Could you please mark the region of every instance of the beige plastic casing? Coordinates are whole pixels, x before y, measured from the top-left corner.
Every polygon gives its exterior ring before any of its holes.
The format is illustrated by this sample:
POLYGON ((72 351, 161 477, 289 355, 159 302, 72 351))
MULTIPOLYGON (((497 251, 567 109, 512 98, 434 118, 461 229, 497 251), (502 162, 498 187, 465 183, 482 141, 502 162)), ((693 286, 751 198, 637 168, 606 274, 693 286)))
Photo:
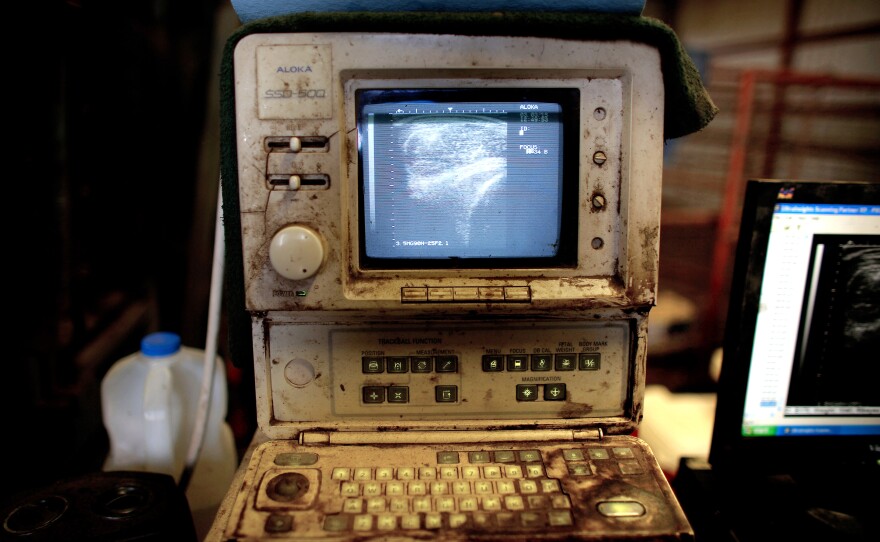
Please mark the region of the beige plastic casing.
POLYGON ((656 297, 663 142, 663 82, 657 50, 634 42, 592 42, 523 37, 435 35, 304 33, 248 35, 237 44, 234 60, 238 174, 243 243, 246 308, 252 313, 258 423, 269 438, 302 438, 302 432, 475 430, 560 429, 626 433, 640 421, 643 396, 648 313, 656 297), (375 88, 495 88, 499 87, 577 88, 580 94, 578 251, 576 265, 567 268, 374 270, 359 262, 358 145, 353 96, 357 90, 375 88), (483 355, 555 354, 600 352, 600 371, 485 372, 480 365, 483 355), (459 369, 454 373, 363 374, 361 363, 364 356, 403 357, 456 355, 459 369), (304 241, 309 265, 296 268, 300 252, 294 251, 291 278, 285 278, 273 264, 269 252, 278 233, 292 227, 309 233, 304 241), (567 385, 566 401, 517 402, 513 389, 520 384, 535 383, 542 389, 556 381, 567 385), (366 386, 406 386, 410 400, 404 404, 365 404, 360 391, 366 386), (439 405, 432 394, 437 386, 458 386, 457 402, 439 405))

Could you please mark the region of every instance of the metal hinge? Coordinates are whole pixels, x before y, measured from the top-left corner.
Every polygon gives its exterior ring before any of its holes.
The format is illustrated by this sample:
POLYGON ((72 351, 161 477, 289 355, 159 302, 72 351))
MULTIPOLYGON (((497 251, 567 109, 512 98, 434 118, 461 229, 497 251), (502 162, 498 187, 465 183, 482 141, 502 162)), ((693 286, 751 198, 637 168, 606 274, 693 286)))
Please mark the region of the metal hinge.
POLYGON ((563 441, 601 440, 603 436, 602 429, 539 429, 535 430, 496 430, 402 431, 348 431, 326 432, 302 432, 299 437, 300 444, 345 444, 349 445, 370 444, 440 444, 479 443, 486 444, 498 442, 538 442, 563 441))

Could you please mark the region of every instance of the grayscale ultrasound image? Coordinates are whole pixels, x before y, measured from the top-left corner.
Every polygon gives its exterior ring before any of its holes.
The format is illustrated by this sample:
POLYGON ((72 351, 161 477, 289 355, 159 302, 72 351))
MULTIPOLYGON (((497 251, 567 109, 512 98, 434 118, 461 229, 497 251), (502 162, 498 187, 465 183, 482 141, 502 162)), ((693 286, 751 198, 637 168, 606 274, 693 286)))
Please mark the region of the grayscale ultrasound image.
POLYGON ((405 120, 398 125, 405 155, 411 157, 406 166, 407 190, 411 196, 426 203, 442 205, 455 214, 449 217, 455 221, 455 229, 458 239, 466 243, 470 241, 473 213, 506 178, 507 164, 506 155, 507 125, 505 121, 481 116, 455 115, 453 123, 447 114, 433 118, 420 116, 413 123, 405 120))

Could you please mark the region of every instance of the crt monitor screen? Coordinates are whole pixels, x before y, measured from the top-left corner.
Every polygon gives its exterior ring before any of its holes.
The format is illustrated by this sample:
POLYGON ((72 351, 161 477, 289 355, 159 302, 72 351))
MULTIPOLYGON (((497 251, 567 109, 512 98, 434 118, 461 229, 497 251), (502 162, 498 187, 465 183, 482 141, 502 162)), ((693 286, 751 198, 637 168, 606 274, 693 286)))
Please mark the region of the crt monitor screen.
POLYGON ((576 253, 578 91, 574 89, 370 89, 357 92, 360 171, 361 266, 369 268, 461 267, 465 268, 554 267, 575 265, 576 253))

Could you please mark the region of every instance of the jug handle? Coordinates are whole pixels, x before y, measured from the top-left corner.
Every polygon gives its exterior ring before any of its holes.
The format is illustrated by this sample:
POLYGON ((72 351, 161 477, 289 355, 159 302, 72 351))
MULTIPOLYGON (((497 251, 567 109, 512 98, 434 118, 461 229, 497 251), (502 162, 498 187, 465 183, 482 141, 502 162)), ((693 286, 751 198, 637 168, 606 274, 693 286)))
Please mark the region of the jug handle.
POLYGON ((172 374, 169 365, 159 362, 153 362, 150 366, 145 383, 143 409, 145 433, 145 466, 147 471, 165 473, 176 477, 179 473, 173 472, 173 449, 171 407, 172 374))

